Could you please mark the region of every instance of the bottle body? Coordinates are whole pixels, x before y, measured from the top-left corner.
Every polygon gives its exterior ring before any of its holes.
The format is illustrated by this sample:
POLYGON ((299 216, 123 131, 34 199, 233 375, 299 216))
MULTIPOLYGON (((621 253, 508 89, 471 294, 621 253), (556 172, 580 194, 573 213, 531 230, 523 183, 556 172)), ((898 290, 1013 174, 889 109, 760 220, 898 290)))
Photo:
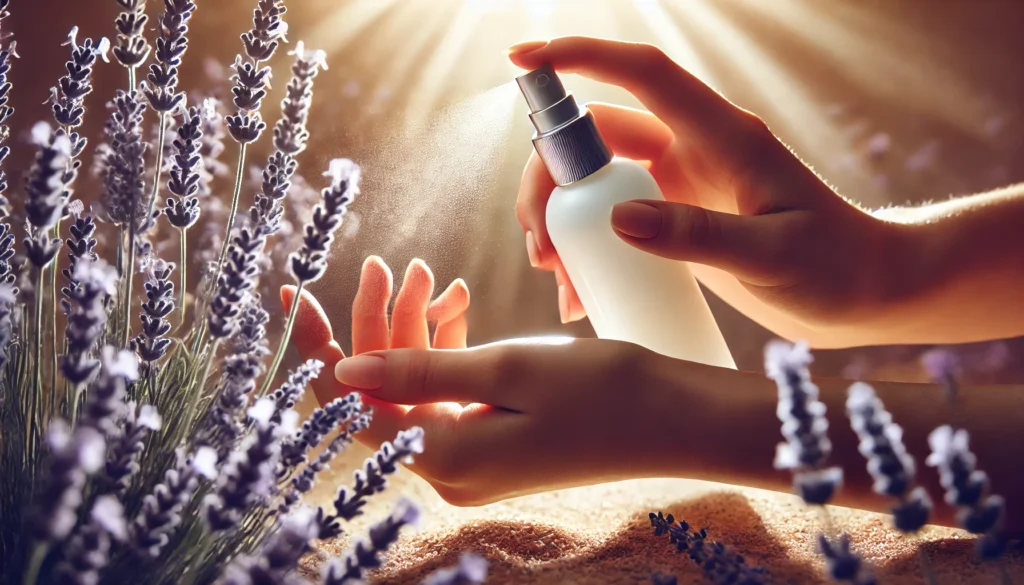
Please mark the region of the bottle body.
POLYGON ((631 342, 674 358, 735 369, 735 363, 700 289, 687 264, 663 258, 638 250, 620 239, 611 227, 611 211, 615 204, 636 199, 664 199, 660 189, 651 175, 639 164, 628 159, 616 158, 599 170, 578 181, 555 188, 547 205, 546 219, 549 235, 599 338, 631 342))

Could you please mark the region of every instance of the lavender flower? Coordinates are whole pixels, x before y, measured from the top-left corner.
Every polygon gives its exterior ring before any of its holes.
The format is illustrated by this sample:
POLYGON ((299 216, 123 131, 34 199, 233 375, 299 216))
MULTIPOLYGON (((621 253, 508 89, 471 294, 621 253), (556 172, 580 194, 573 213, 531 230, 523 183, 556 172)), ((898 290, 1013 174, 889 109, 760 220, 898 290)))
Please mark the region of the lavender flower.
POLYGON ((271 419, 274 424, 279 424, 283 413, 293 407, 311 381, 319 376, 324 364, 318 360, 310 359, 294 371, 289 373, 289 378, 282 386, 271 395, 271 399, 274 401, 275 409, 271 419))
POLYGON ((121 496, 127 489, 132 478, 140 469, 138 460, 145 447, 145 440, 150 431, 158 431, 161 426, 161 417, 152 405, 144 405, 138 410, 135 402, 129 402, 126 409, 126 417, 122 424, 119 435, 113 438, 109 447, 105 471, 107 491, 121 496))
MULTIPOLYGON (((362 408, 362 402, 359 394, 354 392, 342 397, 329 402, 325 407, 316 409, 302 425, 301 429, 292 440, 284 444, 282 451, 282 464, 289 469, 294 468, 305 462, 307 452, 319 445, 325 436, 331 432, 341 424, 360 412, 362 408)), ((318 371, 324 365, 320 362, 315 362, 318 371)))
POLYGON ((387 486, 387 476, 398 471, 398 462, 411 463, 413 455, 423 453, 423 428, 413 427, 407 430, 399 432, 393 443, 384 443, 374 455, 366 460, 364 468, 355 472, 355 483, 352 488, 341 486, 334 502, 335 514, 330 516, 325 515, 320 524, 320 537, 325 539, 334 537, 341 533, 340 520, 350 521, 361 514, 369 496, 384 491, 387 486))
POLYGON ((262 251, 265 241, 261 236, 243 228, 233 239, 219 280, 217 293, 210 305, 208 318, 209 332, 216 339, 222 339, 234 335, 238 330, 240 309, 254 288, 259 272, 257 261, 258 256, 262 251))
POLYGON ((170 535, 182 522, 181 512, 192 496, 199 484, 199 477, 214 479, 217 475, 216 465, 217 459, 216 453, 208 447, 201 447, 191 456, 187 456, 183 447, 176 450, 177 464, 166 471, 163 482, 157 485, 153 492, 144 497, 142 510, 132 523, 131 532, 131 540, 134 547, 138 552, 151 558, 159 557, 164 547, 169 543, 170 535))
POLYGON ((187 36, 188 23, 196 6, 191 0, 164 0, 165 10, 160 20, 160 37, 156 42, 155 63, 151 64, 147 84, 143 91, 149 104, 155 111, 163 113, 174 110, 184 100, 184 94, 177 92, 178 72, 182 57, 188 46, 187 36))
POLYGON ((237 451, 226 472, 221 475, 221 480, 216 493, 208 496, 205 502, 204 516, 211 530, 219 531, 234 527, 240 521, 242 514, 254 505, 265 502, 272 494, 275 488, 274 474, 280 450, 279 440, 282 429, 271 421, 274 411, 274 402, 268 398, 262 398, 249 411, 249 416, 256 422, 256 431, 247 445, 237 451))
POLYGON ((176 265, 158 259, 150 260, 148 268, 149 279, 145 284, 147 302, 143 304, 141 316, 142 331, 132 342, 132 347, 144 362, 151 368, 154 362, 164 357, 172 341, 165 337, 171 330, 171 324, 166 318, 174 309, 174 285, 169 278, 176 265))
POLYGON ((12 312, 17 300, 17 293, 16 289, 7 283, 0 282, 0 372, 6 363, 8 358, 8 347, 12 338, 14 326, 12 316, 12 312))
POLYGON ((92 260, 80 259, 74 266, 73 280, 76 284, 75 289, 65 288, 65 292, 71 299, 66 332, 68 351, 61 361, 61 367, 64 377, 76 388, 91 382, 101 364, 90 355, 103 333, 107 317, 105 306, 107 297, 116 293, 116 273, 103 260, 92 260))
POLYGON ((117 43, 113 50, 114 57, 126 68, 134 69, 146 61, 150 52, 150 47, 144 36, 145 27, 148 21, 145 11, 146 0, 114 0, 124 9, 119 15, 115 23, 118 32, 117 43))
POLYGON ((81 213, 82 203, 76 200, 68 206, 74 221, 69 229, 70 235, 65 241, 68 251, 69 266, 61 271, 68 285, 61 289, 64 298, 61 302, 66 314, 70 316, 72 311, 71 302, 78 300, 81 293, 81 285, 76 278, 78 262, 83 261, 97 261, 98 257, 94 250, 98 241, 93 237, 96 231, 96 225, 92 215, 81 213))
POLYGON ((42 269, 52 261, 59 250, 60 240, 49 236, 48 231, 56 224, 64 210, 64 190, 68 173, 67 166, 72 154, 72 145, 67 136, 53 134, 51 128, 46 123, 39 123, 33 129, 33 137, 39 149, 26 186, 26 216, 32 229, 32 234, 25 240, 28 258, 36 268, 42 269))
POLYGON ((868 471, 875 480, 873 489, 877 493, 895 498, 899 501, 892 510, 896 528, 905 533, 914 533, 926 524, 933 504, 923 488, 914 486, 915 466, 913 458, 908 454, 902 442, 902 428, 896 425, 871 386, 858 382, 850 387, 846 406, 852 425, 860 440, 859 449, 862 455, 868 459, 868 471))
POLYGON ((260 67, 260 63, 270 60, 287 31, 287 26, 281 18, 286 11, 282 0, 259 0, 253 19, 254 27, 241 36, 246 54, 252 62, 244 62, 241 55, 237 55, 233 68, 235 73, 232 77, 236 84, 232 89, 234 105, 239 109, 237 114, 226 118, 229 133, 238 142, 244 145, 256 141, 266 127, 259 114, 262 100, 266 95, 271 75, 271 67, 260 67))
POLYGON ((220 111, 221 104, 216 98, 205 98, 202 102, 202 119, 200 155, 203 163, 199 171, 198 193, 202 198, 212 193, 212 183, 216 177, 229 175, 229 168, 218 159, 225 149, 223 140, 226 135, 224 128, 224 118, 220 111))
POLYGON ((119 350, 110 345, 102 347, 102 369, 99 377, 92 385, 88 394, 81 417, 81 425, 99 430, 108 441, 119 434, 119 422, 126 406, 124 399, 128 384, 138 379, 139 375, 137 359, 131 351, 119 350))
MULTIPOLYGON (((348 422, 340 432, 332 440, 317 459, 307 464, 302 470, 291 479, 291 487, 284 495, 282 506, 282 510, 286 510, 298 502, 302 494, 308 493, 312 489, 317 476, 327 467, 331 461, 353 442, 354 435, 369 426, 372 419, 372 412, 366 412, 348 422)), ((326 519, 321 508, 320 509, 320 520, 326 519)), ((286 444, 286 448, 292 444, 286 444)))
POLYGON ((360 168, 349 159, 336 159, 330 162, 330 168, 324 175, 331 177, 331 185, 321 192, 323 200, 315 209, 313 221, 305 227, 304 245, 300 250, 292 254, 290 266, 292 274, 299 283, 308 283, 318 280, 326 269, 326 258, 336 230, 340 227, 348 206, 359 191, 360 168))
POLYGON ((56 584, 61 585, 96 585, 100 579, 100 572, 110 562, 111 536, 120 541, 126 536, 122 505, 116 498, 109 496, 101 496, 95 502, 90 513, 90 520, 75 533, 64 547, 64 558, 56 568, 56 584))
POLYGON ((71 59, 64 64, 68 74, 60 78, 58 86, 51 89, 52 110, 55 120, 67 134, 71 140, 73 157, 77 157, 86 147, 86 138, 71 130, 81 126, 84 113, 84 98, 92 92, 91 78, 97 57, 101 57, 106 62, 110 43, 105 37, 96 42, 87 37, 80 46, 77 41, 78 26, 72 28, 64 45, 72 48, 71 59))
POLYGON ((823 468, 833 448, 827 436, 828 422, 825 417, 826 407, 818 398, 819 388, 811 382, 808 366, 813 359, 806 344, 791 345, 780 340, 768 344, 765 353, 765 366, 767 375, 775 381, 779 389, 778 419, 783 422, 782 433, 787 442, 778 444, 774 466, 778 469, 794 469, 794 487, 807 504, 822 505, 829 501, 842 482, 842 471, 839 467, 823 468))
POLYGON ((148 145, 143 141, 141 125, 146 105, 140 100, 137 92, 118 92, 112 103, 113 111, 105 128, 110 148, 106 158, 102 177, 104 189, 104 203, 108 216, 117 225, 128 226, 130 221, 146 222, 145 169, 145 155, 148 145))
POLYGON ((837 545, 830 542, 823 534, 818 536, 819 548, 825 558, 827 570, 832 580, 853 585, 873 585, 877 582, 870 569, 857 554, 851 551, 851 540, 848 534, 843 533, 840 537, 837 545))
MULTIPOLYGON (((9 105, 9 93, 12 86, 8 78, 11 65, 10 61, 12 56, 17 56, 15 52, 15 43, 11 42, 7 47, 0 47, 0 144, 7 139, 10 130, 6 123, 14 112, 14 108, 9 105)), ((0 220, 10 217, 11 213, 10 203, 4 195, 8 185, 7 174, 0 168, 0 220)), ((0 148, 0 165, 10 153, 10 148, 3 144, 0 148)), ((5 1, 0 9, 0 22, 9 15, 5 1)), ((0 279, 6 278, 7 273, 3 272, 3 266, 0 266, 0 279)), ((4 39, 0 38, 0 44, 4 39)), ((7 224, 0 224, 1 227, 7 224)))
POLYGON ((103 435, 93 428, 80 426, 72 433, 67 424, 58 418, 50 422, 46 432, 46 441, 51 455, 44 477, 48 478, 37 495, 31 515, 33 519, 27 526, 31 527, 37 539, 50 542, 59 542, 68 536, 77 522, 77 510, 82 502, 82 491, 88 476, 102 467, 104 461, 105 443, 103 435))
POLYGON ((362 582, 367 570, 380 567, 382 562, 379 555, 386 552, 387 548, 398 539, 401 529, 418 521, 420 513, 413 503, 403 499, 398 504, 394 512, 383 521, 371 527, 368 539, 360 539, 346 555, 343 559, 334 559, 326 566, 323 577, 322 585, 355 585, 362 582))
MULTIPOLYGON (((10 225, 6 223, 0 223, 0 284, 13 285, 16 278, 11 261, 15 253, 15 239, 14 235, 11 231, 10 225)), ((3 212, 4 204, 0 201, 0 212, 3 212)), ((0 178, 0 183, 5 179, 0 178)), ((1 155, 3 148, 0 148, 1 155)))
POLYGON ((660 512, 656 513, 651 512, 649 518, 657 536, 667 534, 680 553, 685 551, 691 560, 700 567, 709 581, 717 585, 757 585, 767 582, 767 573, 763 568, 746 565, 742 556, 723 544, 707 540, 707 528, 694 532, 690 532, 690 524, 681 520, 677 525, 672 514, 665 516, 660 512))
POLYGON ((460 556, 458 564, 454 567, 437 570, 422 581, 422 585, 466 585, 483 583, 487 579, 488 561, 479 555, 465 553, 460 556))
POLYGON ((178 129, 174 147, 173 165, 170 171, 169 190, 176 198, 167 198, 166 214, 171 225, 184 231, 195 224, 200 214, 199 201, 195 194, 199 191, 200 169, 202 162, 200 151, 202 144, 202 119, 198 108, 192 107, 184 113, 185 121, 178 129))
POLYGON ((317 537, 317 526, 313 513, 309 510, 303 510, 283 518, 277 531, 269 537, 261 552, 255 556, 242 556, 228 566, 219 585, 254 585, 276 583, 286 583, 285 579, 295 570, 302 555, 310 550, 310 542, 317 537))
POLYGON ((932 452, 926 460, 927 465, 937 468, 941 484, 946 491, 944 501, 958 509, 958 524, 970 533, 987 536, 979 545, 979 552, 983 557, 1000 556, 1002 550, 1000 532, 1005 513, 1005 501, 1001 496, 990 494, 990 477, 983 471, 976 469, 976 456, 970 451, 968 431, 961 429, 954 430, 950 425, 944 425, 933 430, 927 439, 932 452))

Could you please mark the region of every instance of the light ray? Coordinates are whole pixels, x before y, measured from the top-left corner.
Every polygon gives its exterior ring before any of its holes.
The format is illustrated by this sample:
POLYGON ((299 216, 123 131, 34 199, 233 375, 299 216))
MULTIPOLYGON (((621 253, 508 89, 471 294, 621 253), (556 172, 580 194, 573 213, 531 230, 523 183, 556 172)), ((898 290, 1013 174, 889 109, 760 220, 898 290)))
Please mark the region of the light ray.
POLYGON ((708 85, 714 87, 716 84, 709 70, 662 4, 662 0, 632 0, 638 13, 656 38, 652 43, 660 47, 676 62, 708 85))

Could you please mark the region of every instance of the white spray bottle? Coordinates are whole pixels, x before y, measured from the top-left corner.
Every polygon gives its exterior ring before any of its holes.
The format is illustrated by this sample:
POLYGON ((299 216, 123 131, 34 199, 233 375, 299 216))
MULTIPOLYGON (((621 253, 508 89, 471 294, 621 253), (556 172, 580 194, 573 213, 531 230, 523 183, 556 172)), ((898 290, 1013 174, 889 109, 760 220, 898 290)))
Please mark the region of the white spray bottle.
POLYGON ((662 258, 635 248, 618 238, 610 224, 613 205, 636 199, 664 199, 657 183, 645 168, 633 160, 613 157, 597 128, 592 112, 579 106, 549 65, 515 78, 529 106, 536 133, 532 143, 557 185, 547 205, 546 222, 550 238, 599 338, 631 342, 670 357, 735 369, 735 362, 687 263, 662 258))

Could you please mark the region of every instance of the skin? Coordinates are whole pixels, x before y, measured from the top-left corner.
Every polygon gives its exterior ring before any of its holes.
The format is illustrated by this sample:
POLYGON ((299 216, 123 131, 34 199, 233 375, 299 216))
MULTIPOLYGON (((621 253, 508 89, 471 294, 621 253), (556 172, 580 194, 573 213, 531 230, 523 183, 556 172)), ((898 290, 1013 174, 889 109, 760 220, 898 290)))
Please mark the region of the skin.
MULTIPOLYGON (((758 117, 731 104, 651 46, 574 37, 513 46, 509 58, 529 70, 544 63, 626 88, 641 100, 650 113, 597 103, 590 106, 614 153, 646 163, 669 201, 622 204, 613 211, 609 226, 626 242, 651 253, 692 263, 696 275, 719 296, 781 337, 823 347, 902 343, 953 343, 1024 335, 1020 255, 1005 252, 1024 249, 1024 185, 914 209, 863 210, 839 196, 781 143, 758 117)), ((772 452, 781 438, 775 385, 761 373, 740 372, 670 359, 629 343, 592 339, 518 339, 466 349, 468 290, 459 279, 432 302, 433 276, 420 260, 409 266, 389 319, 393 277, 381 259, 370 257, 364 265, 353 313, 353 358, 345 359, 322 309, 308 292, 301 301, 295 342, 301 354, 336 368, 337 381, 325 376, 313 385, 321 404, 351 391, 361 391, 374 409, 374 424, 358 438, 373 448, 411 425, 425 428, 428 448, 411 469, 430 483, 446 501, 458 505, 479 505, 529 493, 638 477, 686 477, 790 492, 790 474, 771 469, 772 452)), ((971 431, 971 445, 996 492, 1007 496, 1006 533, 1024 535, 1024 475, 1018 470, 1024 451, 1019 436, 1024 394, 1019 387, 962 387, 955 408, 946 404, 940 387, 921 384, 876 383, 875 388, 903 432, 908 451, 917 458, 918 479, 937 502, 932 522, 955 526, 953 511, 943 503, 936 472, 924 466, 928 432, 947 421, 971 431)), ((844 410, 848 380, 818 379, 835 449, 829 462, 845 469, 845 484, 832 503, 885 512, 891 502, 875 494, 844 410)), ((527 253, 534 266, 556 272, 563 321, 585 316, 544 229, 543 210, 554 183, 534 156, 524 172, 516 213, 527 235, 527 253)), ((288 307, 295 289, 285 288, 282 299, 288 307)))

